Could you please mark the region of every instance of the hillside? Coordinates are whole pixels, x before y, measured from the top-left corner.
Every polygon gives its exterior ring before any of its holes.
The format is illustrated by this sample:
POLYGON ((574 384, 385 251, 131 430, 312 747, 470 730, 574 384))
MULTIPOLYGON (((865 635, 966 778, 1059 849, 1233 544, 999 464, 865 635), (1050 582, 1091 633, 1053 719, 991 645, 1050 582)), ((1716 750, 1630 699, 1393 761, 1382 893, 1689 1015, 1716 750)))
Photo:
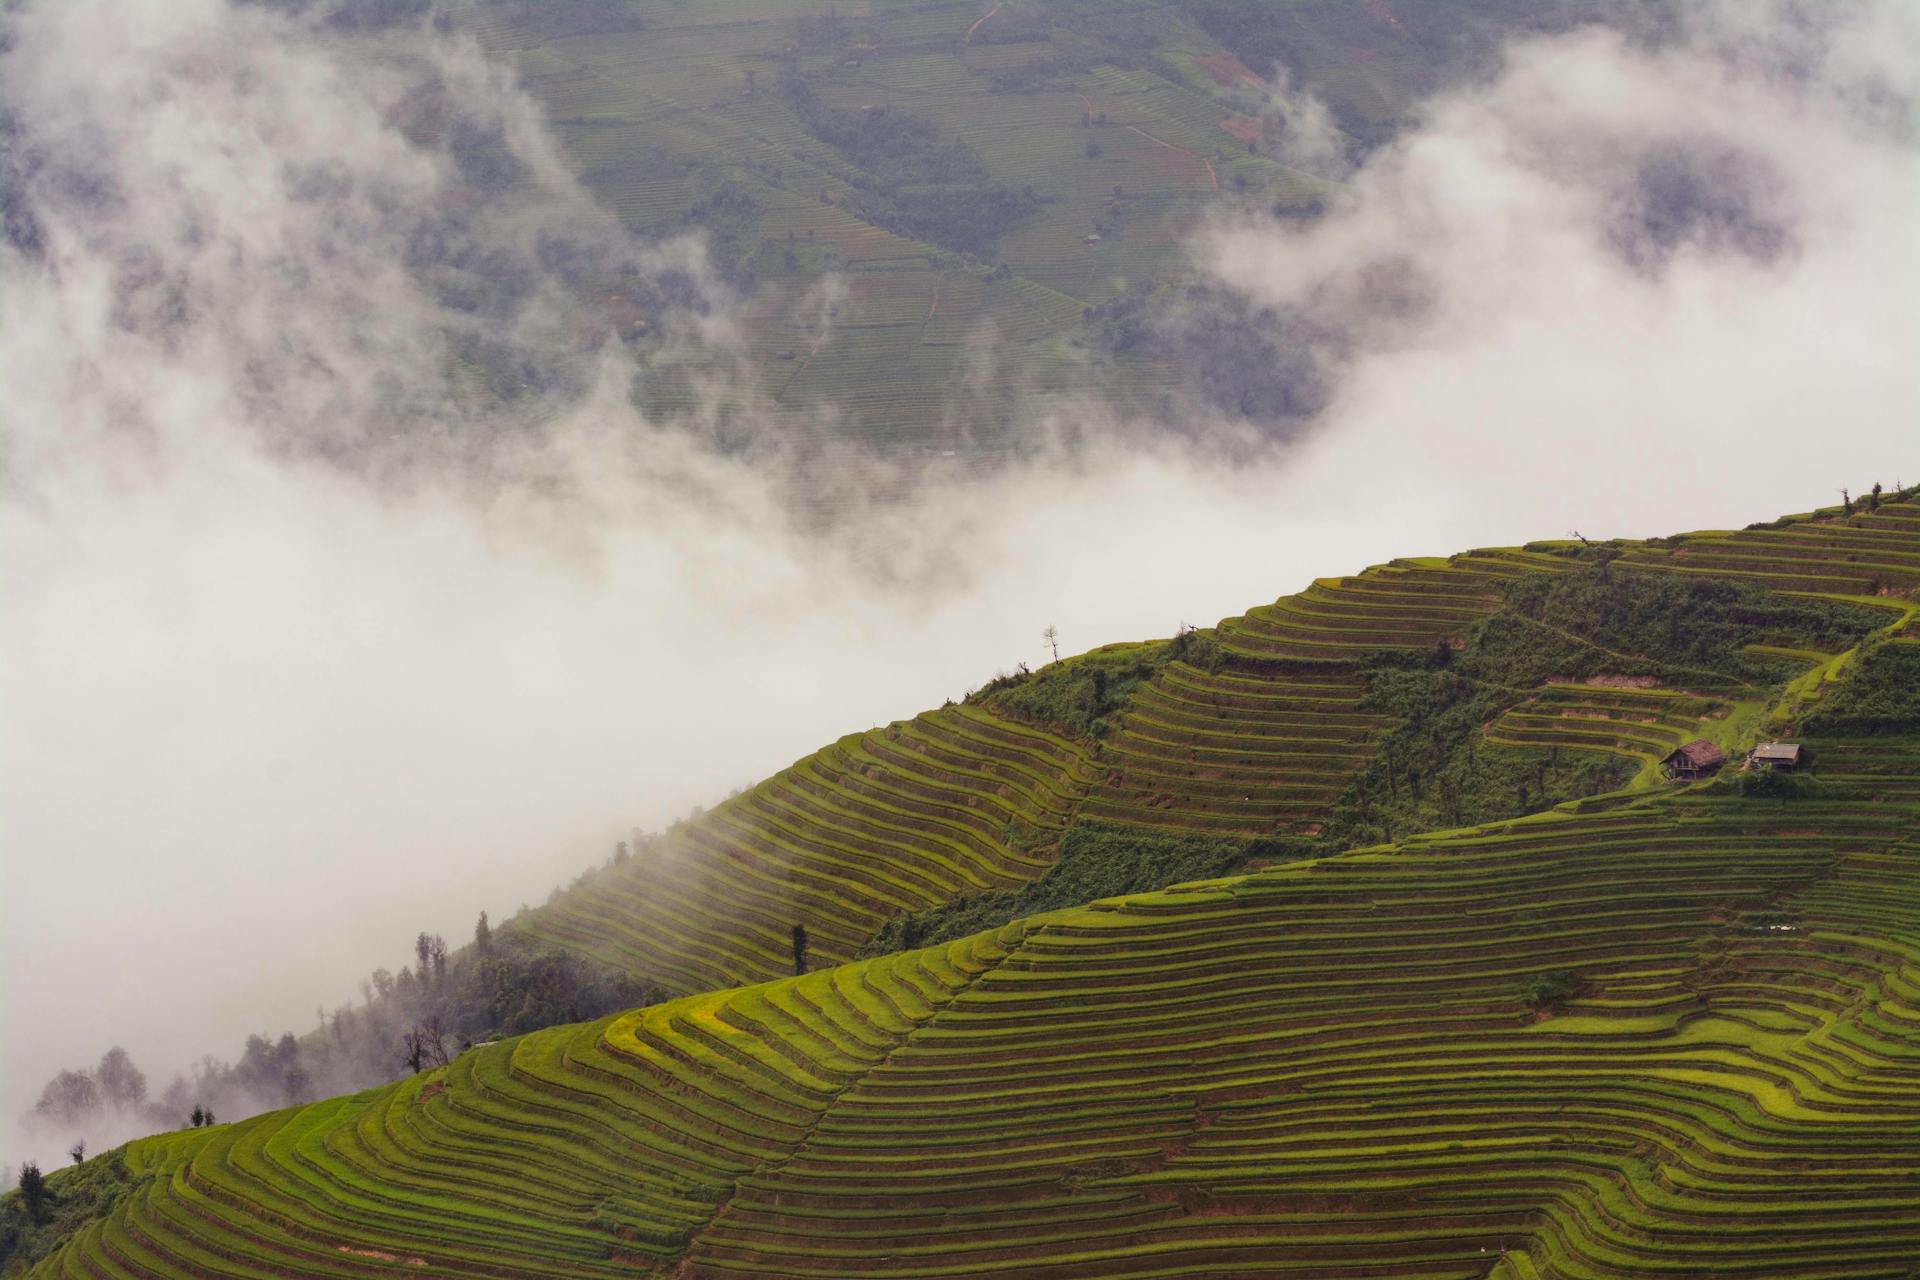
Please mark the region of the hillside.
MULTIPOLYGON (((790 929, 804 925, 816 964, 852 959, 884 928, 962 897, 1016 893, 1054 867, 1064 846, 1148 864, 1171 858, 1193 876, 1471 821, 1512 817, 1658 775, 1652 763, 1685 740, 1706 735, 1743 750, 1771 718, 1791 718, 1798 697, 1841 669, 1865 632, 1902 622, 1920 579, 1920 502, 1885 503, 1876 511, 1814 513, 1740 531, 1698 533, 1645 543, 1553 544, 1404 561, 1314 583, 1304 591, 1168 642, 1114 646, 992 683, 967 701, 837 741, 515 921, 513 927, 668 991, 685 994, 791 972, 790 929), (1605 614, 1632 606, 1648 616, 1607 643, 1605 614), (1693 585, 1706 574, 1724 599, 1693 585), (1569 588, 1536 600, 1555 580, 1569 588)), ((1151 876, 1108 884, 1031 909, 1167 882, 1151 876)))
MULTIPOLYGON (((474 1049, 441 1070, 352 1097, 135 1144, 115 1156, 133 1175, 119 1204, 33 1274, 51 1276, 663 1275, 717 1277, 1414 1275, 1464 1277, 1674 1275, 1897 1276, 1920 1249, 1920 836, 1920 718, 1893 738, 1815 740, 1819 793, 1758 798, 1728 784, 1647 793, 1047 914, 964 940, 751 987, 724 990, 474 1049)), ((1899 662, 1920 650, 1910 639, 1889 642, 1899 662)))
MULTIPOLYGON (((1114 647, 996 682, 967 702, 835 744, 512 927, 706 990, 624 1014, 481 1045, 398 1084, 224 1125, 146 1139, 49 1178, 55 1217, 22 1240, 73 1232, 32 1274, 53 1276, 744 1275, 1897 1275, 1920 1243, 1920 950, 1920 503, 1900 500, 1646 543, 1554 544, 1384 565, 1158 645, 1114 647), (1798 776, 1729 769, 1699 784, 1666 783, 1653 763, 1674 743, 1705 735, 1735 754, 1771 729, 1794 731, 1815 764, 1798 776), (865 947, 874 957, 785 979, 787 921, 799 916, 824 963, 865 947), (1105 875, 1139 888, 1235 860, 1253 872, 1087 902, 1105 875)), ((4 1209, 9 1233, 26 1229, 17 1192, 4 1209)))
POLYGON ((459 10, 461 22, 538 100, 582 186, 632 233, 649 239, 700 230, 722 272, 744 298, 744 368, 668 361, 664 336, 617 282, 586 304, 653 366, 641 398, 650 413, 772 414, 788 436, 839 432, 882 450, 995 452, 1020 443, 1013 405, 1054 392, 1109 395, 1139 411, 1190 400, 1260 419, 1298 416, 1299 360, 1222 348, 1229 336, 1203 320, 1213 299, 1180 293, 1192 280, 1183 240, 1202 216, 1228 209, 1311 216, 1332 188, 1328 172, 1295 163, 1291 102, 1274 97, 1275 74, 1328 103, 1338 130, 1330 154, 1381 144, 1405 123, 1415 101, 1488 62, 1504 37, 1637 9, 1633 3, 1401 3, 1149 3, 1127 0, 1058 4, 883 0, 827 6, 805 0, 714 7, 659 0, 559 6, 485 0, 459 10), (1139 302, 1157 290, 1176 324, 1146 323, 1139 302))

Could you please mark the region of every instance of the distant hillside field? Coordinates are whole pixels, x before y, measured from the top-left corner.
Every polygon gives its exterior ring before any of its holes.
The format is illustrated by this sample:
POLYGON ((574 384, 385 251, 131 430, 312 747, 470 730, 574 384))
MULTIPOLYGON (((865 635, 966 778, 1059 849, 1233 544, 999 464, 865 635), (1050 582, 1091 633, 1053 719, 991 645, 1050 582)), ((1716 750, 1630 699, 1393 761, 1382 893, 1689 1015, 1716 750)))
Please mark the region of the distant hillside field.
MULTIPOLYGON (((1329 102, 1341 132, 1332 145, 1360 149, 1391 137, 1418 98, 1484 64, 1503 37, 1637 7, 1586 1, 1552 6, 1484 0, 1468 9, 1434 0, 1387 3, 1103 0, 1070 4, 873 0, 829 6, 805 0, 700 5, 671 0, 567 4, 477 0, 459 11, 463 22, 539 101, 584 187, 634 233, 651 239, 693 229, 707 234, 717 263, 746 297, 747 377, 728 377, 720 411, 774 414, 800 433, 839 432, 885 450, 991 452, 1017 442, 1013 405, 1052 393, 1104 394, 1143 411, 1182 397, 1260 418, 1298 413, 1299 375, 1282 360, 1225 358, 1213 330, 1171 331, 1133 324, 1139 300, 1189 281, 1183 240, 1201 219, 1224 209, 1310 216, 1332 189, 1328 176, 1290 165, 1290 102, 1275 94, 1276 74, 1329 102)), ((717 392, 700 370, 677 365, 647 378, 641 400, 659 416, 689 410, 717 392)), ((650 353, 660 337, 619 297, 600 300, 637 353, 650 353)))

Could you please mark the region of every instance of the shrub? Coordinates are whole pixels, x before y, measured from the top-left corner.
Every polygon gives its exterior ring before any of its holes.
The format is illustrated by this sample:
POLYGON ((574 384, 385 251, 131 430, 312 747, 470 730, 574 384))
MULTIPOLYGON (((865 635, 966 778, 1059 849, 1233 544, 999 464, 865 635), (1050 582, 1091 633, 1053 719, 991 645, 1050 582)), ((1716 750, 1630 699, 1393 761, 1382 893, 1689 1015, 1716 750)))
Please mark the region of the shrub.
POLYGON ((1820 790, 1820 783, 1809 774, 1762 767, 1755 767, 1734 774, 1733 788, 1738 795, 1751 798, 1775 798, 1784 800, 1810 797, 1820 790))
POLYGON ((1525 995, 1527 1006, 1537 1011, 1548 1013, 1556 1012, 1584 989, 1585 983, 1576 972, 1565 968, 1534 976, 1527 985, 1525 995))
POLYGON ((1828 735, 1870 735, 1910 733, 1920 729, 1920 645, 1905 643, 1882 644, 1863 653, 1835 688, 1828 691, 1819 707, 1802 725, 1806 733, 1828 735))

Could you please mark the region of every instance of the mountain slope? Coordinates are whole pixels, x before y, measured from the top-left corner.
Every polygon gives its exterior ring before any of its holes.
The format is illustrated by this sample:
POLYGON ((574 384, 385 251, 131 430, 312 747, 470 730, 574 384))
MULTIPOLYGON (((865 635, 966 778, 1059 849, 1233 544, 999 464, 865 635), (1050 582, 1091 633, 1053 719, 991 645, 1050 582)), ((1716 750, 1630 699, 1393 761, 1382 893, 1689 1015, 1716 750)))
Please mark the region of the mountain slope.
POLYGON ((678 976, 716 989, 601 1020, 483 1045, 398 1084, 228 1125, 147 1139, 50 1179, 55 1195, 90 1195, 93 1217, 32 1274, 85 1277, 672 1274, 678 1276, 1671 1275, 1897 1275, 1920 1236, 1920 716, 1912 676, 1920 667, 1920 503, 1682 538, 1397 562, 1157 646, 1118 646, 998 683, 972 702, 843 741, 681 831, 659 855, 728 869, 682 882, 633 862, 519 925, 617 961, 683 957, 678 976), (744 987, 728 979, 781 968, 781 924, 803 899, 823 952, 846 951, 872 921, 969 884, 1023 883, 1080 830, 1217 839, 1298 819, 1233 807, 1210 780, 1342 740, 1373 754, 1328 818, 1408 822, 1446 810, 1390 784, 1444 786, 1453 765, 1518 751, 1545 777, 1556 752, 1623 760, 1634 785, 1530 814, 1297 860, 1270 870, 1045 912, 945 943, 744 987), (1731 770, 1699 785, 1666 785, 1646 763, 1697 731, 1737 750, 1766 725, 1805 728, 1811 777, 1731 770), (1765 642, 1787 623, 1827 637, 1828 648, 1765 642), (1648 688, 1652 671, 1689 673, 1690 688, 1648 688), (1694 573, 1763 578, 1771 591, 1694 573), (1419 742, 1452 754, 1413 762, 1419 742))
MULTIPOLYGON (((1165 836, 1201 835, 1245 841, 1312 838, 1368 785, 1385 790, 1427 744, 1392 734, 1406 709, 1381 704, 1379 667, 1465 646, 1521 582, 1608 567, 1627 578, 1697 574, 1877 603, 1920 585, 1920 502, 1885 503, 1875 513, 1804 515, 1750 530, 1590 548, 1565 543, 1397 562, 1333 580, 1169 643, 1108 647, 993 686, 968 702, 843 739, 685 825, 637 855, 517 921, 515 927, 679 994, 791 973, 790 928, 804 925, 817 963, 850 960, 892 917, 1037 878, 1053 863, 1063 831, 1089 821, 1165 836)), ((1729 707, 1773 696, 1722 671, 1682 667, 1671 672, 1699 696, 1551 685, 1545 671, 1491 703, 1483 744, 1514 756, 1517 776, 1543 778, 1483 817, 1504 817, 1545 806, 1583 760, 1619 755, 1637 768, 1686 737, 1759 728, 1753 717, 1727 720, 1729 707)), ((1549 628, 1538 639, 1632 683, 1665 669, 1647 655, 1606 651, 1549 628)), ((1809 651, 1783 660, 1796 674, 1831 662, 1834 655, 1809 651)), ((1547 625, 1502 614, 1501 628, 1547 625)))
POLYGON ((1829 798, 1770 801, 1717 786, 1443 835, 1050 914, 946 946, 698 997, 470 1050, 448 1068, 360 1095, 128 1148, 139 1190, 34 1274, 53 1276, 471 1275, 930 1276, 1898 1274, 1920 1243, 1920 876, 1920 744, 1908 735, 1879 756, 1898 770, 1848 783, 1836 769, 1829 798))

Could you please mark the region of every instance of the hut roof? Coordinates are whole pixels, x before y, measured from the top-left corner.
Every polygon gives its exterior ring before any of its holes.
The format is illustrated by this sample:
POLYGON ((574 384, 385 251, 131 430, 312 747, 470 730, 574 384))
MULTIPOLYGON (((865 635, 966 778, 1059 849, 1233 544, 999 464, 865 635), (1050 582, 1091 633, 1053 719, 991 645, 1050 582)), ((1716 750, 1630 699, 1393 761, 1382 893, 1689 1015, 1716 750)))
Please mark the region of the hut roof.
POLYGON ((1724 763, 1726 759, 1725 752, 1717 745, 1705 739, 1697 739, 1678 748, 1667 757, 1666 761, 1672 761, 1677 757, 1683 758, 1695 768, 1708 768, 1724 763))
POLYGON ((1772 742, 1758 745, 1754 749, 1752 755, 1755 760, 1764 761, 1797 761, 1801 753, 1801 745, 1794 743, 1784 743, 1772 742))

